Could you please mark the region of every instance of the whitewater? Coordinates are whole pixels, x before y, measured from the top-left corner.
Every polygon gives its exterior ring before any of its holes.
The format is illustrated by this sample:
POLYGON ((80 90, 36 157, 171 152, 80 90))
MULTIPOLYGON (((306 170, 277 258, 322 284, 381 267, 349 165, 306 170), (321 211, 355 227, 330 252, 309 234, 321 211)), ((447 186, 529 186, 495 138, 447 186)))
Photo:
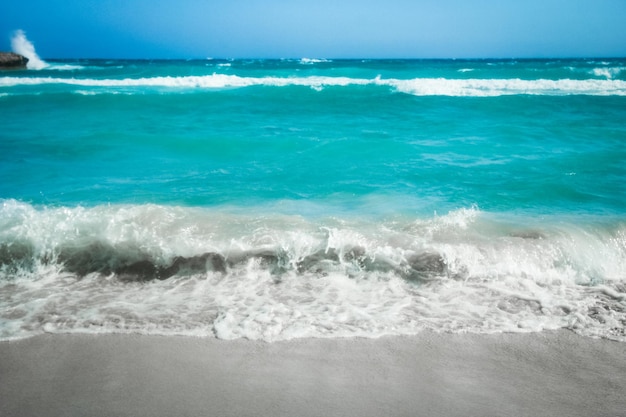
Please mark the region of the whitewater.
POLYGON ((43 333, 134 333, 274 341, 308 337, 373 337, 416 334, 425 331, 464 333, 534 332, 550 329, 569 329, 581 335, 626 341, 626 91, 625 59, 496 60, 340 60, 307 58, 275 60, 47 60, 26 70, 0 73, 0 340, 22 339, 43 333))
POLYGON ((406 80, 376 78, 372 79, 356 79, 344 77, 325 77, 315 76, 300 78, 285 78, 271 77, 255 78, 221 74, 214 74, 209 76, 161 77, 130 79, 102 79, 50 78, 33 77, 29 78, 7 77, 1 80, 0 86, 6 87, 24 85, 45 85, 64 84, 72 86, 97 87, 163 87, 188 89, 197 88, 211 89, 262 86, 284 87, 289 86, 304 86, 316 89, 341 86, 387 86, 396 91, 421 96, 492 96, 525 94, 538 95, 569 95, 573 94, 592 95, 626 95, 626 81, 605 79, 599 80, 537 80, 503 79, 490 80, 472 79, 459 80, 425 78, 406 80))

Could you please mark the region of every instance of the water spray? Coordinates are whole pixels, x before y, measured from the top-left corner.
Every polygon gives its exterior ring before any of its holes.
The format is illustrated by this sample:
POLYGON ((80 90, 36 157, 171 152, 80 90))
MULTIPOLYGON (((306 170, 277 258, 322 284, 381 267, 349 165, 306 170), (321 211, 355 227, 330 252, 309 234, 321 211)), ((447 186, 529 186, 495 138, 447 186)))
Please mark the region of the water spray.
POLYGON ((27 66, 27 68, 36 70, 45 68, 49 65, 39 57, 36 52, 33 44, 27 39, 25 34, 23 30, 19 29, 13 35, 11 41, 12 51, 29 59, 27 66))

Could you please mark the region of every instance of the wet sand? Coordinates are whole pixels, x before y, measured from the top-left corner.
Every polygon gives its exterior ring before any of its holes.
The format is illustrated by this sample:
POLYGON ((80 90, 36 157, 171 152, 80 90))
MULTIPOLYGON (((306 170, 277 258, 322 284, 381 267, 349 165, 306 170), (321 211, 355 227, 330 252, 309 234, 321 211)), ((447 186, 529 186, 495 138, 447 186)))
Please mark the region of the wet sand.
POLYGON ((417 336, 374 339, 304 339, 272 343, 243 340, 227 341, 212 339, 126 335, 46 335, 19 341, 0 342, 0 416, 281 416, 626 416, 626 344, 581 337, 567 331, 529 334, 465 335, 424 333, 417 336))

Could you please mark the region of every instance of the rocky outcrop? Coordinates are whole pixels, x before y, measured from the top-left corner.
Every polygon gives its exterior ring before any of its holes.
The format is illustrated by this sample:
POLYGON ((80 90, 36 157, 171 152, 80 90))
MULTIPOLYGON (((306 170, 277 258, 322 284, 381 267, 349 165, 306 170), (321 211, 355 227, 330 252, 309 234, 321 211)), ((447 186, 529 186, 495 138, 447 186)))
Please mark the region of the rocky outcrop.
POLYGON ((0 52, 0 69, 22 69, 26 68, 28 62, 28 58, 18 54, 10 52, 0 52))

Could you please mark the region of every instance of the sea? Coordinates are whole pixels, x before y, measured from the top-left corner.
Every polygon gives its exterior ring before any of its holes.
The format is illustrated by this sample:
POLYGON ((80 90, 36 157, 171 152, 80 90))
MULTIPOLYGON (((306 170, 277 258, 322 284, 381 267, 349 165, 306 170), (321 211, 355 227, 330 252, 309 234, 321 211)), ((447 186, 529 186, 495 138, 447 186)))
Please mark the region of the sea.
POLYGON ((535 332, 566 328, 581 335, 626 342, 626 59, 347 60, 300 58, 294 59, 114 60, 31 60, 29 69, 0 72, 0 340, 21 339, 44 333, 128 333, 274 341, 298 338, 374 337, 417 334, 424 331, 463 333, 535 332))

